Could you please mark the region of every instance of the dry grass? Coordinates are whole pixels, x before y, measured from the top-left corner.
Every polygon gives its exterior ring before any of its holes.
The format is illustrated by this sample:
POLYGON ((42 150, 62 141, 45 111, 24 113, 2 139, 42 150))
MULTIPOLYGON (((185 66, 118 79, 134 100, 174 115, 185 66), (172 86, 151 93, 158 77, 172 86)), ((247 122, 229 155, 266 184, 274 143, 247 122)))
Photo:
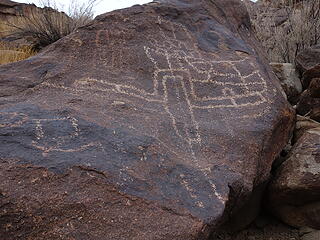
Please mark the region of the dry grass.
POLYGON ((0 42, 0 64, 5 64, 20 61, 35 55, 36 52, 30 47, 26 46, 17 48, 15 47, 13 47, 6 43, 2 42, 0 42))

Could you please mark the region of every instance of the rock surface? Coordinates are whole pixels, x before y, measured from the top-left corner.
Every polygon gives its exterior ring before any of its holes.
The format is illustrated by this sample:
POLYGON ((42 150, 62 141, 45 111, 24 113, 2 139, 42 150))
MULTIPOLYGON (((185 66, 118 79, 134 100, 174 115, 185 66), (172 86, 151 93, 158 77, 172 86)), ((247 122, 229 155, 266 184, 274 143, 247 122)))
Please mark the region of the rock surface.
POLYGON ((320 122, 320 103, 319 105, 313 108, 310 114, 310 118, 318 122, 320 122))
POLYGON ((283 88, 288 98, 289 102, 294 103, 298 101, 299 96, 302 92, 302 85, 297 72, 293 64, 287 63, 271 63, 270 65, 272 66, 273 70, 280 81, 283 88))
POLYGON ((302 76, 302 82, 304 89, 308 89, 309 85, 313 78, 320 78, 320 45, 316 45, 299 53, 296 58, 296 64, 297 68, 302 76))
POLYGON ((304 116, 297 115, 296 127, 294 131, 294 134, 293 143, 296 143, 299 138, 308 130, 315 128, 320 128, 320 122, 315 121, 307 117, 302 117, 304 116))
POLYGON ((301 240, 319 240, 320 238, 320 231, 318 230, 314 230, 309 232, 305 234, 303 234, 303 237, 302 235, 301 240))
POLYGON ((297 112, 302 115, 308 114, 311 118, 317 121, 320 121, 320 58, 316 53, 320 53, 320 48, 316 46, 316 47, 309 49, 302 53, 297 57, 297 61, 298 65, 302 72, 302 80, 303 84, 306 89, 301 96, 298 104, 297 105, 297 112))
MULTIPOLYGON (((5 43, 5 45, 14 48, 19 48, 27 46, 32 48, 35 45, 33 36, 27 31, 24 32, 24 34, 15 34, 15 32, 19 32, 14 26, 19 28, 23 25, 27 24, 34 24, 34 22, 43 21, 39 19, 46 19, 50 18, 48 21, 52 21, 51 19, 55 19, 55 21, 62 21, 61 17, 57 17, 57 13, 65 18, 69 18, 66 14, 62 12, 58 12, 54 9, 50 7, 46 7, 42 8, 37 6, 33 4, 28 4, 16 2, 8 0, 0 0, 0 41, 5 43)), ((50 1, 48 1, 46 5, 50 5, 50 1)), ((44 3, 40 1, 39 4, 44 3)), ((52 29, 49 31, 53 31, 52 29)))
POLYGON ((285 222, 290 225, 296 227, 309 227, 317 229, 320 229, 320 143, 320 128, 307 130, 294 146, 289 157, 281 166, 277 171, 275 178, 269 188, 269 199, 270 209, 285 222))
POLYGON ((316 98, 312 97, 312 94, 310 90, 308 89, 301 94, 299 102, 297 105, 297 113, 301 115, 310 115, 310 114, 314 108, 315 109, 320 106, 320 98, 316 98))
POLYGON ((34 4, 28 4, 20 3, 8 0, 0 0, 0 21, 11 19, 12 21, 12 18, 23 16, 28 16, 33 10, 37 8, 34 4))
POLYGON ((320 78, 314 78, 311 82, 309 88, 310 93, 311 97, 316 98, 320 98, 320 78))
MULTIPOLYGON (((281 93, 281 87, 264 59, 251 31, 247 13, 241 1, 231 0, 202 1, 194 0, 155 2, 101 15, 95 21, 52 45, 40 54, 25 61, 0 67, 0 238, 7 240, 18 239, 90 239, 177 240, 208 239, 209 234, 237 213, 252 199, 260 199, 252 193, 261 188, 268 179, 272 162, 286 144, 294 124, 294 112, 281 93)), ((251 216, 246 216, 249 222, 254 216, 254 211, 251 216)))

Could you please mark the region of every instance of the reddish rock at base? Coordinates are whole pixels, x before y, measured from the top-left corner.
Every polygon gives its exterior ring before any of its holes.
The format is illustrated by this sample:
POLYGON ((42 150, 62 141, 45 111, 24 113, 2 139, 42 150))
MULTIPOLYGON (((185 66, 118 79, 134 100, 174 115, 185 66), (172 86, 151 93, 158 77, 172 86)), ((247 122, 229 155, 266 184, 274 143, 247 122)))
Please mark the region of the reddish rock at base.
POLYGON ((83 168, 75 168, 71 169, 63 175, 57 175, 43 168, 20 165, 15 165, 13 161, 3 161, 0 165, 0 232, 1 240, 8 240, 27 239, 20 236, 28 236, 28 239, 38 240, 47 239, 83 239, 87 240, 108 239, 164 239, 191 240, 206 239, 208 232, 199 220, 181 212, 177 213, 169 209, 164 208, 150 201, 120 193, 109 182, 109 177, 97 171, 83 168))
POLYGON ((273 181, 269 187, 269 206, 271 210, 285 222, 290 225, 296 227, 303 227, 307 226, 313 228, 320 229, 320 144, 320 127, 306 131, 294 146, 287 160, 279 168, 273 181))
POLYGON ((174 0, 155 2, 101 15, 92 22, 47 48, 38 55, 24 61, 0 67, 0 135, 1 191, 0 239, 11 237, 13 233, 21 239, 36 240, 77 239, 111 240, 155 240, 208 239, 208 235, 239 212, 247 215, 240 218, 242 224, 250 223, 259 209, 250 212, 243 210, 251 201, 256 203, 269 176, 272 162, 287 143, 294 126, 294 112, 283 96, 281 86, 260 53, 262 52, 251 31, 249 18, 241 1, 231 0, 174 0))

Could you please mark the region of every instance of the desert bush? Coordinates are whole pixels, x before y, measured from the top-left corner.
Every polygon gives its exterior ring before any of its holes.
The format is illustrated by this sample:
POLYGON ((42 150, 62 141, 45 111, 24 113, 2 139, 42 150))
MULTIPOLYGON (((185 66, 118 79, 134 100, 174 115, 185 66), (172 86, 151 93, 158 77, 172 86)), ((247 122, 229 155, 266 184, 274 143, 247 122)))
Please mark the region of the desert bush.
POLYGON ((5 64, 18 61, 23 60, 32 56, 35 54, 35 51, 29 46, 13 47, 13 46, 9 44, 4 42, 0 42, 0 64, 5 64))
POLYGON ((84 25, 93 19, 93 8, 97 0, 89 0, 85 3, 81 4, 75 1, 71 1, 66 13, 59 10, 60 9, 54 1, 41 1, 41 8, 35 8, 27 15, 21 17, 19 23, 9 23, 8 25, 13 28, 12 35, 17 38, 30 39, 34 44, 34 48, 38 50, 54 42, 71 33, 82 25, 84 25))
POLYGON ((299 52, 309 47, 320 43, 320 0, 307 0, 303 1, 299 0, 277 0, 279 1, 270 2, 263 4, 258 1, 259 7, 255 9, 254 5, 247 4, 251 17, 253 26, 257 37, 261 42, 268 54, 269 60, 272 62, 289 62, 294 63, 295 58, 299 52))

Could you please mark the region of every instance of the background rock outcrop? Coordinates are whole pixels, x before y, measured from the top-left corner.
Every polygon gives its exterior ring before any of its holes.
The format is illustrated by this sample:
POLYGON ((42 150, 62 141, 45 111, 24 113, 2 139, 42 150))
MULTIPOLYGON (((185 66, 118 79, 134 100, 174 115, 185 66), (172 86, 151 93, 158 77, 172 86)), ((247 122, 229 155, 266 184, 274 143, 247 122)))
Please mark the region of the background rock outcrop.
POLYGON ((177 240, 208 239, 210 234, 239 213, 244 213, 233 226, 246 225, 256 216, 265 184, 269 178, 272 162, 287 143, 294 126, 294 112, 284 97, 279 83, 262 56, 262 52, 251 31, 248 15, 241 1, 231 0, 200 1, 196 0, 156 1, 142 6, 136 6, 98 16, 94 21, 48 47, 38 55, 24 61, 0 67, 0 207, 0 238, 53 239, 61 238, 90 239, 177 240))
POLYGON ((298 55, 296 59, 297 67, 301 74, 302 83, 305 90, 301 96, 297 108, 298 113, 302 115, 309 115, 313 119, 320 122, 320 79, 319 81, 320 75, 320 69, 319 46, 315 46, 302 52, 298 55))
POLYGON ((297 71, 296 70, 294 65, 289 63, 271 63, 272 68, 280 82, 281 82, 281 85, 285 92, 289 102, 293 103, 293 104, 297 102, 301 93, 302 93, 302 85, 297 71))
MULTIPOLYGON (((320 45, 316 45, 303 51, 297 55, 296 62, 296 66, 302 77, 302 82, 304 89, 308 89, 313 79, 320 78, 320 56, 319 58, 320 52, 320 45)), ((319 86, 315 84, 313 86, 319 88, 319 86)))
POLYGON ((272 210, 285 222, 292 226, 299 227, 303 227, 307 226, 316 229, 320 229, 320 144, 320 128, 315 128, 306 131, 294 146, 289 157, 280 167, 277 171, 275 178, 269 188, 270 196, 269 202, 272 210))
POLYGON ((13 1, 7 0, 0 0, 0 21, 14 20, 14 18, 18 18, 22 16, 27 16, 31 14, 37 7, 33 4, 28 4, 18 3, 13 1))

